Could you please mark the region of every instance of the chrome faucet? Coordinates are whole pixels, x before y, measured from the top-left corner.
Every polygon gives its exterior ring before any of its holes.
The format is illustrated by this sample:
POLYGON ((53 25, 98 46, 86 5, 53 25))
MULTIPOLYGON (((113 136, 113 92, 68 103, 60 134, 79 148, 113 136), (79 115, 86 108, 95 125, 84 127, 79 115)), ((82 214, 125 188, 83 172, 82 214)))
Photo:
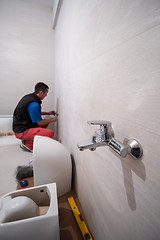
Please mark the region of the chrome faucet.
POLYGON ((124 139, 124 142, 122 143, 115 139, 114 138, 114 133, 111 122, 109 121, 89 121, 86 123, 93 125, 100 125, 100 129, 96 130, 94 135, 89 139, 78 143, 77 145, 80 151, 82 151, 86 149, 88 149, 92 151, 96 150, 97 147, 105 146, 109 146, 111 148, 122 157, 126 157, 129 154, 136 159, 140 158, 142 155, 143 151, 141 146, 138 142, 137 140, 133 139, 127 140, 129 139, 124 139))
POLYGON ((90 149, 92 151, 96 150, 97 147, 103 146, 107 145, 107 144, 114 135, 114 134, 113 130, 111 126, 111 122, 107 121, 89 121, 86 123, 93 125, 100 125, 100 129, 96 130, 94 135, 91 138, 91 139, 78 143, 78 147, 80 151, 82 151, 86 149, 90 149))

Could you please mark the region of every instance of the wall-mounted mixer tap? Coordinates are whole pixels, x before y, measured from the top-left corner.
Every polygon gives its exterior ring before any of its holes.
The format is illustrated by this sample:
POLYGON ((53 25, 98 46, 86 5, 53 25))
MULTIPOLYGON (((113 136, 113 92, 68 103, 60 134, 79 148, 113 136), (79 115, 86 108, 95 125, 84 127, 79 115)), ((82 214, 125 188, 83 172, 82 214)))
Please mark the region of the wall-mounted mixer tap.
POLYGON ((139 144, 137 140, 133 139, 127 140, 129 139, 124 139, 124 142, 122 143, 114 139, 114 133, 111 122, 109 121, 89 121, 86 123, 94 125, 100 125, 100 129, 96 130, 94 135, 89 139, 78 143, 77 145, 80 151, 82 151, 86 149, 90 149, 92 151, 96 150, 97 147, 106 146, 106 145, 110 147, 111 148, 122 157, 126 157, 128 154, 136 159, 140 158, 142 156, 143 152, 141 145, 139 144))
POLYGON ((96 130, 94 135, 89 139, 85 141, 78 143, 78 148, 82 151, 86 149, 90 149, 92 151, 97 149, 95 148, 102 146, 107 145, 108 142, 113 138, 114 134, 111 124, 111 122, 107 121, 89 121, 86 123, 94 125, 100 125, 100 129, 96 130))

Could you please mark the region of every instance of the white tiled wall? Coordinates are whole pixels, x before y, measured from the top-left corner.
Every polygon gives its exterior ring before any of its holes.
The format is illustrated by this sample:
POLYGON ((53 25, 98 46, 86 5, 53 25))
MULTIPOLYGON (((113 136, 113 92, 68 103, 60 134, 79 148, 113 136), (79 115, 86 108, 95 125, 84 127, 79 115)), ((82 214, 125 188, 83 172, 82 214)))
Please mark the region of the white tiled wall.
POLYGON ((160 239, 159 221, 160 217, 160 163, 159 159, 160 153, 159 143, 160 139, 160 33, 160 1, 153 0, 117 1, 93 0, 63 1, 55 32, 55 83, 56 95, 55 100, 59 113, 59 140, 70 149, 74 162, 74 176, 76 189, 94 239, 99 240, 119 240, 132 239, 141 240, 160 239), (113 124, 116 139, 121 141, 125 138, 135 138, 141 143, 144 153, 141 160, 134 160, 129 157, 122 159, 107 147, 100 148, 93 152, 88 151, 80 152, 76 146, 79 141, 90 138, 94 133, 95 127, 87 125, 87 120, 110 120, 113 124))
POLYGON ((13 0, 1 0, 0 3, 0 81, 1 85, 0 90, 0 115, 11 115, 17 103, 23 95, 34 91, 34 87, 37 82, 43 81, 50 87, 50 91, 47 97, 44 101, 43 105, 46 111, 50 111, 54 105, 53 90, 54 63, 53 59, 54 33, 52 29, 52 7, 46 7, 34 0, 25 1, 13 0))

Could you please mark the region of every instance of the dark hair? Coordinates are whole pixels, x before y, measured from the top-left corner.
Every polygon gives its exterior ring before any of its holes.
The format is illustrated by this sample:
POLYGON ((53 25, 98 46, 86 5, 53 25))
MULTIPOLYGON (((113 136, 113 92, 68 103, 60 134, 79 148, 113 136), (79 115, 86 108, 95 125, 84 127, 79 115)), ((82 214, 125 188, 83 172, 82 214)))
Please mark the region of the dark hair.
POLYGON ((36 84, 35 87, 35 93, 40 93, 38 92, 43 91, 45 93, 47 90, 48 89, 50 88, 45 84, 46 83, 40 82, 36 84))

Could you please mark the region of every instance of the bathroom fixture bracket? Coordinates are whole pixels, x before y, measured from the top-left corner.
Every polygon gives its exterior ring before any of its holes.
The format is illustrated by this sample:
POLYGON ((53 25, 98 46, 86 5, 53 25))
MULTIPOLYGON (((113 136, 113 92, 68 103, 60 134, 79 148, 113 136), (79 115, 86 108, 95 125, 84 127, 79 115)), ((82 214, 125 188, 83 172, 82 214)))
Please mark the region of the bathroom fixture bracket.
POLYGON ((124 143, 130 147, 130 154, 129 152, 130 156, 131 156, 136 159, 138 159, 142 156, 143 152, 142 146, 140 144, 137 140, 133 139, 129 139, 125 138, 124 141, 124 143))
POLYGON ((105 146, 109 146, 112 149, 122 157, 124 158, 125 157, 128 155, 136 159, 138 159, 142 156, 143 152, 142 148, 140 144, 137 140, 133 139, 129 139, 125 138, 123 143, 120 142, 114 138, 114 133, 111 122, 109 121, 89 121, 86 123, 93 125, 99 125, 100 127, 100 129, 96 130, 94 135, 91 138, 91 139, 86 140, 79 143, 77 145, 80 151, 82 151, 86 149, 90 149, 92 151, 96 150, 97 147, 105 146))

